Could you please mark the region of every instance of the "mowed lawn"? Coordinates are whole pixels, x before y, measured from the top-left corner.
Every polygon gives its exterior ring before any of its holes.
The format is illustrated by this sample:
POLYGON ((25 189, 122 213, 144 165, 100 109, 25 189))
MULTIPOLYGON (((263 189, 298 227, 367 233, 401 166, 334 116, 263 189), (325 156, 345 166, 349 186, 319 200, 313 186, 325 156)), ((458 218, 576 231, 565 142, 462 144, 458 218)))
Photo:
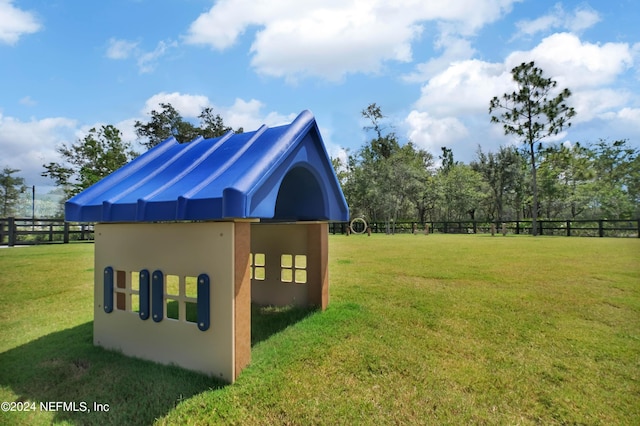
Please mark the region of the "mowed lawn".
POLYGON ((37 405, 34 412, 0 412, 0 424, 194 424, 455 424, 541 424, 640 425, 640 239, 586 238, 468 235, 377 235, 371 236, 330 236, 330 307, 324 312, 254 308, 252 363, 230 387, 198 374, 127 357, 92 346, 93 245, 79 244, 0 249, 0 400, 37 405), (40 411, 41 400, 109 404, 108 412, 40 411))

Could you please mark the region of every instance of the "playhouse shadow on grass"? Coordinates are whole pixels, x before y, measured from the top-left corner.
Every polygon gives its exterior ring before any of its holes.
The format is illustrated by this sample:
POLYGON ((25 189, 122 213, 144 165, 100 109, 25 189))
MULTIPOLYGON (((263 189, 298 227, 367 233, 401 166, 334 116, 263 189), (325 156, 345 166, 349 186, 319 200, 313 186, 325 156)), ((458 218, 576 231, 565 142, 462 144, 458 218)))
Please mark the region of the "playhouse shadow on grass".
POLYGON ((166 364, 174 364, 230 382, 234 381, 251 359, 251 305, 326 309, 329 298, 328 261, 328 220, 348 221, 348 208, 313 116, 304 110, 291 124, 270 128, 264 126, 253 132, 226 135, 213 139, 198 138, 185 145, 170 138, 68 201, 65 206, 66 221, 95 222, 94 344, 129 355, 166 364))
MULTIPOLYGON (((60 409, 54 413, 53 422, 68 421, 79 424, 150 424, 169 413, 180 399, 187 399, 202 392, 223 388, 228 384, 221 380, 173 366, 167 366, 131 357, 93 345, 93 321, 47 335, 0 354, 0 386, 11 389, 18 397, 16 401, 36 403, 36 412, 40 412, 40 402, 59 401, 75 403, 76 411, 60 409), (108 411, 100 412, 93 411, 93 402, 108 405, 108 411), (86 403, 90 412, 82 410, 82 402, 86 403)), ((296 323, 314 312, 310 309, 291 307, 281 308, 263 307, 252 305, 252 346, 296 323)), ((23 412, 0 413, 0 424, 28 424, 37 420, 27 421, 32 414, 23 412)))
POLYGON ((18 397, 17 401, 35 403, 35 412, 13 412, 1 413, 5 420, 0 419, 1 424, 27 424, 42 421, 42 417, 31 417, 40 414, 40 402, 58 401, 75 404, 66 408, 53 408, 53 422, 69 421, 78 424, 150 424, 157 418, 166 415, 181 398, 187 398, 204 391, 221 387, 226 384, 200 374, 182 369, 133 358, 92 345, 92 321, 81 325, 45 336, 0 354, 0 385, 11 389, 18 397), (108 411, 99 412, 93 411, 93 403, 108 404, 108 411))

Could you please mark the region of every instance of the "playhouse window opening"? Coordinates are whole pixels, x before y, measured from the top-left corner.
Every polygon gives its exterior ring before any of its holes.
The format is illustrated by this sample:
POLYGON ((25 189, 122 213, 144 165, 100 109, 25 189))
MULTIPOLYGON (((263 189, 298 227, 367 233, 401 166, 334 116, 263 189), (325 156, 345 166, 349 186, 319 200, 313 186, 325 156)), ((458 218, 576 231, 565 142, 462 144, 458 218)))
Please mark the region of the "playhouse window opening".
POLYGON ((303 284, 307 282, 307 270, 306 272, 307 264, 307 255, 296 255, 294 259, 295 272, 294 280, 296 283, 303 284))
POLYGON ((135 271, 131 272, 131 288, 132 292, 139 292, 140 280, 140 274, 138 271, 135 271))
POLYGON ((299 284, 303 284, 307 282, 307 273, 306 269, 307 265, 307 260, 306 255, 281 254, 281 282, 289 283, 294 282, 299 284))
POLYGON ((115 306, 117 310, 121 310, 123 311, 127 309, 126 302, 127 297, 126 272, 121 270, 116 270, 115 277, 116 279, 114 291, 115 291, 115 306))
POLYGON ((125 289, 126 287, 126 272, 121 270, 117 270, 116 273, 116 287, 119 289, 125 289))
POLYGON ((178 276, 174 275, 166 275, 165 286, 165 294, 172 296, 180 296, 180 281, 178 276))
POLYGON ((250 253, 250 278, 253 279, 262 281, 265 280, 266 274, 265 268, 266 260, 264 253, 254 253, 256 254, 250 253))
POLYGON ((137 313, 140 311, 140 301, 139 294, 135 293, 137 294, 132 293, 130 296, 131 300, 131 311, 137 313))
POLYGON ((123 270, 116 270, 114 275, 115 281, 113 289, 115 302, 115 309, 122 311, 128 311, 136 313, 139 313, 141 304, 140 299, 140 271, 135 271, 131 272, 123 270))
POLYGON ((121 292, 116 292, 116 309, 124 311, 125 309, 126 311, 126 294, 121 292))
POLYGON ((185 302, 186 318, 184 319, 188 322, 197 323, 198 320, 197 315, 197 302, 185 302))
POLYGON ((186 276, 185 279, 185 296, 188 298, 197 298, 197 277, 193 276, 186 276))
POLYGON ((198 308, 198 277, 194 276, 182 276, 167 274, 165 277, 165 292, 164 296, 165 302, 165 315, 167 319, 179 320, 194 323, 198 322, 197 314, 198 308))
MULTIPOLYGON (((163 313, 165 318, 198 324, 198 285, 200 278, 196 276, 163 275, 161 271, 157 271, 163 280, 160 288, 163 313)), ((115 270, 113 274, 113 284, 112 289, 114 297, 114 308, 123 311, 127 311, 138 314, 144 319, 141 313, 142 306, 149 306, 151 300, 144 301, 142 297, 149 297, 149 288, 145 293, 141 291, 143 277, 141 271, 133 271, 115 270)), ((264 254, 260 261, 264 266, 264 254)), ((155 272, 153 277, 158 278, 155 272)))
POLYGON ((171 319, 178 320, 179 318, 179 301, 174 299, 167 298, 166 301, 166 318, 171 319))

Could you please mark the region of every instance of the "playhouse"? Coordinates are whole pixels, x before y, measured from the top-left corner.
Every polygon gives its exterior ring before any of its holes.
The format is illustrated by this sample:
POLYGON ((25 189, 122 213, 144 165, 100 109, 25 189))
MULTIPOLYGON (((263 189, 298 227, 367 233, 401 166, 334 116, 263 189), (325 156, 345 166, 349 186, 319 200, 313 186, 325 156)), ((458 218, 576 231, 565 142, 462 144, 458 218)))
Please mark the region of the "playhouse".
POLYGON ((166 364, 173 364, 233 382, 251 359, 251 304, 313 306, 325 309, 329 298, 328 265, 328 221, 347 221, 350 214, 314 117, 309 111, 304 111, 289 125, 273 127, 263 126, 256 131, 237 134, 230 132, 219 138, 208 139, 198 138, 182 145, 171 137, 65 203, 66 221, 95 222, 94 344, 130 355, 166 364))

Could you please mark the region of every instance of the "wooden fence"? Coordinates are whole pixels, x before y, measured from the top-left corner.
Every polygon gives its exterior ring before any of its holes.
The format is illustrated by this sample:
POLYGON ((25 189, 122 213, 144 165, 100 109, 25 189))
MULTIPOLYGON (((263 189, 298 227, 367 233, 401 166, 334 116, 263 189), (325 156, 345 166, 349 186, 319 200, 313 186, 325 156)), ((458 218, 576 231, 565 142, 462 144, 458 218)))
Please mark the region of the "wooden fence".
MULTIPOLYGON (((50 243, 68 243, 72 241, 94 241, 94 225, 66 222, 61 219, 0 218, 0 244, 9 246, 50 243)), ((488 233, 501 234, 531 234, 532 228, 531 221, 515 221, 492 222, 480 221, 462 221, 398 222, 394 223, 372 222, 367 224, 372 233, 425 233, 425 229, 430 233, 469 234, 488 233)), ((538 235, 606 237, 640 237, 640 219, 630 220, 538 220, 538 235)), ((329 223, 329 232, 333 234, 344 234, 348 232, 367 233, 363 221, 358 220, 352 224, 340 222, 329 223)))
POLYGON ((9 245, 7 246, 52 243, 68 243, 71 241, 92 241, 94 237, 93 224, 83 224, 66 222, 61 219, 48 219, 16 218, 10 217, 8 218, 0 218, 0 245, 9 245))
MULTIPOLYGON (((482 233, 507 234, 532 234, 532 222, 523 220, 515 221, 492 222, 482 221, 459 221, 403 222, 390 223, 382 222, 372 222, 367 224, 372 233, 425 233, 425 229, 429 233, 472 234, 482 233)), ((628 220, 537 220, 538 235, 609 237, 640 237, 640 219, 628 220)), ((356 220, 350 224, 346 223, 330 223, 329 232, 335 234, 343 234, 348 232, 363 233, 368 233, 364 226, 364 221, 356 220)))

